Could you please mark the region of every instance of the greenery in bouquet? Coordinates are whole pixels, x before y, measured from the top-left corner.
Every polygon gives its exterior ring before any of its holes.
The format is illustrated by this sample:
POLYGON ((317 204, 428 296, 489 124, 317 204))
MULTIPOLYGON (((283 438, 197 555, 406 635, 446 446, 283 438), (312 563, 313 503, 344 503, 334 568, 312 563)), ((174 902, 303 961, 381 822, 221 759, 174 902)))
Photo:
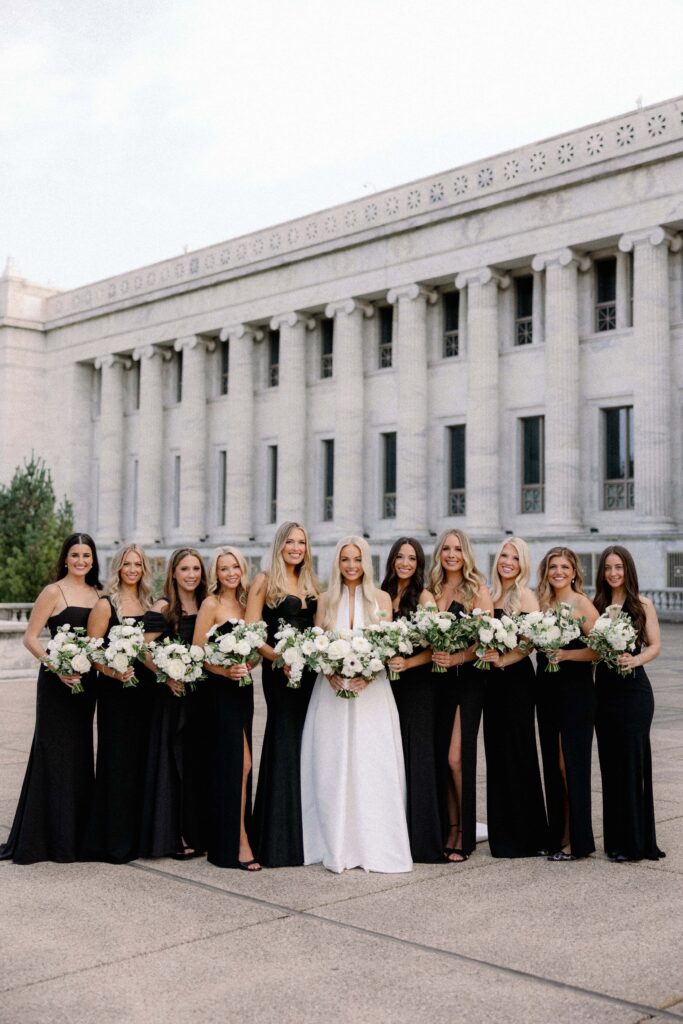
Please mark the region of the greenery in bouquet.
MULTIPOLYGON (((61 625, 46 646, 46 655, 43 662, 48 670, 60 676, 81 676, 87 674, 92 667, 95 653, 104 643, 104 638, 92 638, 87 636, 85 628, 61 625)), ((71 686, 71 694, 84 693, 84 688, 80 679, 71 686)))
MULTIPOLYGON (((230 623, 234 626, 230 632, 218 633, 220 627, 214 626, 208 631, 203 649, 205 661, 209 664, 226 668, 241 664, 246 665, 259 659, 258 651, 267 641, 267 624, 262 620, 246 624, 243 619, 230 619, 230 623)), ((250 685, 254 682, 251 674, 247 673, 239 678, 239 687, 250 685)))
MULTIPOLYGON (((132 618, 124 618, 121 623, 112 627, 107 638, 107 646, 94 651, 93 660, 121 674, 125 673, 136 661, 144 662, 147 649, 144 639, 144 627, 132 618)), ((124 689, 134 687, 138 684, 138 678, 134 675, 122 683, 124 689)))
POLYGON ((153 641, 147 646, 157 671, 157 681, 164 684, 170 679, 181 685, 181 692, 171 691, 178 696, 184 696, 187 690, 194 691, 196 682, 204 677, 203 665, 205 660, 205 653, 203 648, 197 645, 188 645, 176 640, 167 637, 162 641, 153 641))
POLYGON ((637 634, 630 615, 618 605, 610 605, 598 618, 587 636, 582 637, 583 642, 590 648, 598 653, 599 659, 614 668, 620 675, 625 676, 631 673, 632 669, 622 667, 619 662, 620 655, 633 652, 636 646, 637 634))

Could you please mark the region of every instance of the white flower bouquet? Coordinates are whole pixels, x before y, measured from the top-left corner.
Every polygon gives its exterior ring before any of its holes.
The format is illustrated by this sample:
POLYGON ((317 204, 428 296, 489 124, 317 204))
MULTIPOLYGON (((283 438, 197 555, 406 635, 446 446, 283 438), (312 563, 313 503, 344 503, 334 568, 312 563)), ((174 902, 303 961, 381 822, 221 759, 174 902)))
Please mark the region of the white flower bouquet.
MULTIPOLYGON (((534 611, 518 617, 518 629, 520 637, 524 638, 521 644, 525 650, 536 649, 547 655, 557 650, 581 635, 581 623, 585 620, 574 618, 571 604, 561 602, 548 611, 534 611)), ((558 672, 560 666, 548 660, 544 671, 551 672, 558 672)))
MULTIPOLYGON (((98 649, 93 656, 93 660, 119 673, 124 673, 132 666, 135 661, 144 661, 147 650, 144 640, 144 626, 131 618, 124 618, 120 624, 112 627, 108 635, 108 646, 98 649)), ((134 675, 123 683, 123 688, 135 687, 139 680, 134 675)))
POLYGON ((619 605, 610 605, 598 618, 587 636, 582 638, 584 643, 590 648, 598 653, 600 659, 615 669, 622 677, 629 674, 634 670, 621 667, 618 660, 620 655, 635 650, 637 635, 630 615, 622 610, 619 605))
POLYGON ((281 668, 287 665, 291 671, 286 685, 290 688, 300 688, 304 669, 316 669, 316 656, 328 649, 330 641, 322 628, 315 626, 300 630, 281 619, 279 624, 280 628, 275 635, 276 642, 274 649, 278 657, 275 662, 275 666, 281 668))
MULTIPOLYGON (((412 630, 407 618, 401 617, 391 621, 383 621, 367 626, 364 631, 375 647, 379 656, 384 663, 397 656, 409 656, 413 653, 412 630)), ((389 679, 393 681, 400 679, 400 674, 389 669, 388 674, 389 679)))
MULTIPOLYGON (((311 657, 312 666, 327 677, 338 676, 350 681, 360 678, 370 682, 384 669, 383 661, 372 640, 361 630, 345 630, 326 633, 329 643, 325 650, 317 650, 311 657)), ((337 691, 337 696, 346 699, 356 698, 359 693, 351 681, 350 685, 337 691)))
MULTIPOLYGON (((467 648, 473 641, 472 631, 473 625, 473 617, 461 613, 457 615, 448 611, 439 611, 435 605, 425 605, 418 608, 411 617, 411 639, 415 646, 430 647, 436 652, 453 653, 467 648)), ((448 669, 433 663, 432 672, 444 673, 448 669)))
MULTIPOLYGON (((59 627, 46 646, 46 657, 42 660, 48 670, 58 675, 69 676, 82 676, 90 671, 95 653, 104 643, 104 639, 87 637, 85 627, 72 627, 66 624, 59 627)), ((80 680, 71 685, 71 693, 76 694, 85 692, 80 680)))
POLYGON ((477 645, 476 650, 477 659, 474 664, 475 668, 486 670, 491 670, 491 662, 482 660, 487 650, 494 650, 501 654, 515 649, 519 644, 517 622, 511 617, 505 614, 499 619, 489 614, 485 613, 478 616, 476 622, 476 633, 474 641, 477 645))
POLYGON ((169 678, 182 685, 182 692, 177 696, 184 696, 187 689, 193 691, 198 680, 204 678, 203 664, 205 659, 204 649, 196 645, 187 645, 179 641, 167 637, 162 641, 153 641, 147 647, 157 669, 157 681, 164 684, 169 678))
MULTIPOLYGON (((258 651, 265 643, 267 638, 267 625, 263 620, 247 624, 241 619, 228 620, 234 625, 232 631, 221 634, 217 632, 220 627, 214 626, 208 631, 204 648, 204 660, 212 665, 228 668, 235 665, 246 664, 259 658, 258 651)), ((251 685, 253 681, 252 674, 248 673, 239 678, 239 687, 251 685)))

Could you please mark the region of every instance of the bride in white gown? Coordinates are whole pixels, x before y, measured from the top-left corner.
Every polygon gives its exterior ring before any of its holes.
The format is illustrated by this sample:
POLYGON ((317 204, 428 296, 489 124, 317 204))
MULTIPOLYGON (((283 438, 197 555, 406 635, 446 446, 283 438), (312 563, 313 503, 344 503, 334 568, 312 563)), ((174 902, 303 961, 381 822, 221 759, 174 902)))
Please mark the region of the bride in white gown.
MULTIPOLYGON (((337 872, 356 867, 379 872, 406 872, 413 869, 406 820, 406 782, 398 713, 385 671, 368 684, 364 679, 355 679, 353 688, 360 691, 356 699, 342 699, 336 695, 343 681, 318 675, 309 705, 302 738, 301 775, 304 860, 306 864, 321 862, 327 869, 337 872)), ((353 536, 340 541, 334 555, 329 590, 319 599, 316 623, 327 629, 358 629, 382 617, 391 618, 392 610, 390 596, 374 587, 370 549, 362 538, 353 536)))

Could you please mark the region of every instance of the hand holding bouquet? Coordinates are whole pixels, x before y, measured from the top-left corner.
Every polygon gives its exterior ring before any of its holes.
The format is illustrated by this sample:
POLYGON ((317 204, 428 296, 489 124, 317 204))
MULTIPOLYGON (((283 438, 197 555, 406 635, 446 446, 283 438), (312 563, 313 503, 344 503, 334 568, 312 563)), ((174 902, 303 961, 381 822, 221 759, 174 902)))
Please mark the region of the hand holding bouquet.
MULTIPOLYGON (((411 628, 407 619, 402 617, 392 621, 383 621, 367 626, 364 631, 365 636, 372 642, 380 659, 385 663, 398 656, 410 656, 413 652, 413 643, 411 637, 411 628)), ((400 674, 388 668, 388 678, 393 681, 400 679, 400 674)))
POLYGON ((196 681, 204 677, 203 664, 205 657, 203 648, 196 645, 187 645, 177 640, 167 638, 162 641, 154 641, 147 646, 156 667, 158 682, 167 683, 175 696, 184 696, 187 689, 194 691, 196 681))
MULTIPOLYGON (((102 665, 122 675, 128 671, 136 660, 143 661, 147 650, 144 640, 144 627, 131 618, 125 618, 121 624, 112 627, 108 635, 108 646, 97 650, 93 655, 93 660, 102 665)), ((123 688, 135 687, 138 681, 134 674, 123 681, 123 688)))
POLYGON ((504 615, 499 619, 488 613, 477 615, 475 622, 475 638, 477 659, 474 664, 476 669, 491 670, 491 661, 482 660, 489 649, 503 654, 518 647, 518 627, 514 619, 509 616, 504 615))
MULTIPOLYGON (((525 637, 521 645, 527 650, 533 648, 541 652, 550 657, 556 651, 581 635, 580 625, 583 619, 574 619, 572 605, 562 602, 547 611, 536 611, 520 616, 518 620, 519 635, 525 637)), ((559 666, 548 658, 545 671, 550 672, 559 672, 559 666)))
POLYGON ((329 640, 321 627, 315 626, 300 630, 281 619, 279 631, 275 635, 276 642, 274 649, 278 657, 274 664, 279 668, 287 667, 289 670, 287 688, 300 688, 303 673, 306 668, 315 669, 315 656, 329 647, 329 640))
POLYGON ((72 683, 67 682, 73 694, 83 693, 84 689, 80 677, 91 670, 94 653, 104 644, 104 639, 87 637, 85 627, 58 626, 58 630, 46 645, 46 657, 42 660, 48 670, 65 679, 75 679, 72 683))
POLYGON ((344 631, 328 632, 329 646, 323 651, 317 651, 311 658, 315 668, 331 680, 341 680, 349 685, 340 685, 336 688, 337 696, 347 699, 356 698, 360 689, 362 689, 384 669, 383 663, 372 641, 361 631, 344 631))
MULTIPOLYGON (((208 631, 204 647, 204 660, 210 664, 226 668, 238 665, 246 665, 258 659, 258 650, 265 644, 267 637, 267 624, 263 621, 247 623, 240 619, 229 621, 235 625, 232 631, 221 634, 217 632, 220 627, 214 626, 208 631)), ((251 685, 253 681, 252 675, 248 672, 239 678, 239 687, 251 685)))
POLYGON ((587 637, 582 638, 584 643, 590 648, 598 653, 600 659, 615 669, 620 675, 625 676, 631 673, 634 669, 622 667, 619 661, 620 655, 635 650, 637 635, 630 616, 617 605, 610 605, 594 624, 587 637))
MULTIPOLYGON (((466 649, 473 642, 472 631, 472 616, 456 615, 448 611, 439 611, 436 605, 425 605, 418 608, 411 617, 411 639, 416 646, 431 647, 434 652, 453 653, 466 649)), ((432 672, 444 673, 448 670, 443 666, 433 663, 432 672)))

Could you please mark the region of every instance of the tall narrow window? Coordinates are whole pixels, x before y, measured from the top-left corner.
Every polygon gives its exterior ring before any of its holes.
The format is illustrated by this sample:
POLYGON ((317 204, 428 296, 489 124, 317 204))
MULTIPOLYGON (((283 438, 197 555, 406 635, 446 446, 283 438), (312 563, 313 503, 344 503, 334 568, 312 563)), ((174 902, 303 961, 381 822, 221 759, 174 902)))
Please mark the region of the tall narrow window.
POLYGON ((382 518, 395 518, 396 512, 397 450, 397 436, 395 432, 382 434, 382 480, 383 484, 382 493, 382 518))
POLYGON ((330 439, 322 441, 323 449, 323 521, 332 521, 334 517, 334 440, 330 439))
POLYGON ((459 353, 459 304, 460 295, 458 291, 444 293, 443 298, 443 324, 444 328, 442 352, 443 358, 457 357, 459 353))
POLYGON ((267 469, 268 475, 268 492, 267 497, 268 505, 267 510, 268 518, 268 522, 275 523, 277 519, 277 501, 278 479, 278 449, 276 445, 268 446, 268 453, 267 457, 268 461, 267 469))
POLYGON ((174 365, 175 374, 174 387, 174 395, 176 403, 182 403, 183 369, 183 351, 182 349, 175 354, 174 365))
POLYGON ((128 380, 129 384, 129 409, 133 412, 140 410, 140 361, 134 361, 130 367, 128 380))
POLYGON ((389 306, 383 306, 378 308, 379 324, 379 337, 378 364, 379 368, 388 368, 392 367, 393 353, 393 307, 389 306))
POLYGON ((333 362, 334 322, 334 318, 323 318, 320 323, 321 337, 321 359, 320 376, 324 379, 333 377, 333 362))
POLYGON ((102 397, 102 368, 93 368, 92 391, 92 412, 93 418, 97 418, 101 415, 102 397))
POLYGON ((181 485, 181 455, 175 454, 173 460, 173 492, 172 496, 173 526, 176 528, 180 526, 180 507, 181 485))
POLYGON ((227 490, 227 451, 221 448, 218 452, 217 494, 217 525, 226 526, 227 500, 226 502, 227 490))
POLYGON ((229 338, 220 343, 220 382, 219 391, 220 395, 227 395, 229 388, 229 338))
POLYGON ((139 478, 139 462, 138 458, 133 458, 132 462, 131 485, 131 512, 132 530, 135 531, 138 525, 138 500, 139 478))
POLYGON ((616 329, 616 284, 617 280, 615 256, 595 260, 595 269, 596 302, 595 315, 595 331, 600 332, 610 331, 616 329))
POLYGON ((605 461, 604 508, 609 510, 634 508, 634 424, 633 407, 628 406, 604 410, 605 434, 605 461))
POLYGON ((466 511, 466 478, 465 473, 466 469, 465 454, 465 425, 448 426, 448 497, 447 512, 448 516, 464 515, 466 511))
POLYGON ((542 513, 544 509, 544 416, 536 416, 521 419, 522 433, 522 468, 521 513, 542 513))
POLYGON ((533 340, 533 276, 529 274, 515 278, 515 345, 519 346, 531 344, 533 340))
POLYGON ((279 330, 270 330, 268 340, 268 387, 277 387, 279 383, 279 366, 280 344, 280 334, 279 330))

